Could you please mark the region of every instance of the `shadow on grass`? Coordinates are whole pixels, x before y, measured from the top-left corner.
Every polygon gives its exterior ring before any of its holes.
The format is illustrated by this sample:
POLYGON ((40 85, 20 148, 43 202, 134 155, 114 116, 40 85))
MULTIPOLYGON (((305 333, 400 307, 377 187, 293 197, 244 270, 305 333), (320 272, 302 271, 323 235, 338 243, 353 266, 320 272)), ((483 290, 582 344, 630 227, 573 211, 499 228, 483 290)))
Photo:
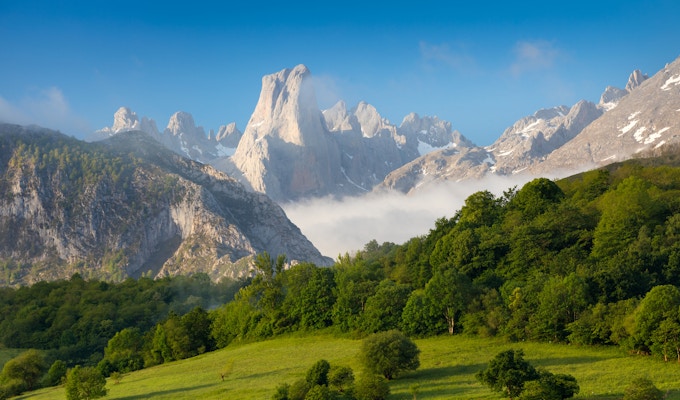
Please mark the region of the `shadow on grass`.
POLYGON ((190 387, 173 389, 161 391, 150 392, 142 394, 136 395, 126 396, 120 397, 116 397, 116 399, 127 400, 139 400, 153 398, 162 398, 174 394, 180 393, 184 393, 201 389, 216 386, 213 384, 206 384, 202 385, 195 385, 190 387))
POLYGON ((558 366, 566 365, 583 364, 587 364, 601 361, 607 359, 606 357, 584 356, 579 356, 575 357, 551 358, 541 358, 528 360, 531 364, 537 367, 558 366))

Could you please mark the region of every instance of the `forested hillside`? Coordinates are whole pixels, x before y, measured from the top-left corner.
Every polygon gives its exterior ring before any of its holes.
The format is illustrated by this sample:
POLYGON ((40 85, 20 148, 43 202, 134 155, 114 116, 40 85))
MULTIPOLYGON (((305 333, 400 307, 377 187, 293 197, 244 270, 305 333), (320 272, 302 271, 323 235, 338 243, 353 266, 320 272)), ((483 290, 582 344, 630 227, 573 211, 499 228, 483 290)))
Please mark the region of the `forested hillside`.
POLYGON ((416 337, 456 334, 504 337, 515 341, 528 340, 594 345, 616 345, 636 354, 652 355, 666 361, 680 359, 680 163, 675 152, 660 157, 633 160, 557 181, 538 178, 519 188, 510 188, 499 196, 483 190, 470 196, 452 218, 440 218, 428 233, 401 244, 371 242, 355 254, 340 256, 332 267, 322 268, 307 262, 288 267, 285 255, 258 254, 255 261, 256 275, 251 281, 217 287, 204 275, 188 278, 126 280, 119 284, 83 280, 78 275, 69 280, 1 290, 0 342, 3 346, 45 349, 47 363, 98 364, 101 373, 125 372, 191 356, 230 345, 233 341, 262 339, 288 332, 325 329, 355 338, 394 328, 416 337))
POLYGON ((364 334, 398 327, 411 335, 457 334, 502 335, 514 340, 558 341, 585 344, 615 344, 640 352, 675 356, 680 344, 680 289, 680 172, 674 152, 658 158, 634 160, 557 181, 537 179, 520 188, 509 189, 500 197, 486 191, 474 193, 451 219, 440 218, 430 232, 400 245, 371 242, 355 255, 341 256, 332 269, 319 269, 306 263, 278 273, 270 268, 263 272, 230 303, 218 310, 214 333, 222 346, 239 337, 263 337, 286 331, 334 326, 341 331, 364 334))

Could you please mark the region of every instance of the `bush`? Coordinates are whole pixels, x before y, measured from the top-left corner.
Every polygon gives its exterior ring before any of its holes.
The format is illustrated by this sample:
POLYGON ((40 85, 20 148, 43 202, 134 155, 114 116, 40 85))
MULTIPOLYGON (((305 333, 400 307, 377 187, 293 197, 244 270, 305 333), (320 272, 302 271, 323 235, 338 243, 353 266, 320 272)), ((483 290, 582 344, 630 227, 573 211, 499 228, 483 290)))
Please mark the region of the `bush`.
POLYGON ((354 395, 357 400, 384 400, 389 396, 390 392, 387 380, 382 376, 370 374, 364 374, 356 382, 354 390, 354 395))
POLYGON ((644 378, 637 378, 632 381, 631 384, 624 389, 624 395, 623 400, 659 400, 663 399, 663 392, 657 388, 650 379, 644 378))
POLYGON ((315 363, 307 372, 306 376, 306 380, 311 386, 320 385, 328 385, 328 373, 330 369, 330 365, 327 361, 322 359, 315 363))
POLYGON ((503 392, 507 398, 516 398, 523 391, 525 383, 539 378, 539 374, 532 365, 523 359, 523 350, 507 350, 498 354, 490 362, 487 368, 479 372, 476 376, 479 381, 485 384, 495 391, 503 392))
POLYGON ((407 370, 416 370, 419 366, 419 355, 420 351, 412 341, 402 333, 396 330, 373 334, 365 339, 360 350, 360 357, 367 371, 373 372, 382 375, 389 380, 393 379, 400 373, 407 370))
POLYGON ((104 377, 99 370, 93 367, 83 367, 77 366, 67 372, 65 387, 67 400, 80 400, 93 399, 105 396, 107 392, 105 387, 106 381, 104 377))

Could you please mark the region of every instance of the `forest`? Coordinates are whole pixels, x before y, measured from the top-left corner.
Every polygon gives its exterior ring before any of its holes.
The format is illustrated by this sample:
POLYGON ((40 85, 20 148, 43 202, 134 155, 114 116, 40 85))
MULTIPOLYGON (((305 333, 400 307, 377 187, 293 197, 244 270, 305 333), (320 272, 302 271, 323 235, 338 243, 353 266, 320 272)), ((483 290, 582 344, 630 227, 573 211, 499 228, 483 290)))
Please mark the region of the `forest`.
POLYGON ((49 365, 96 365, 103 374, 126 372, 228 346, 231 342, 259 340, 290 332, 324 330, 356 338, 396 329, 412 337, 461 334, 504 337, 514 341, 535 341, 618 346, 633 354, 656 357, 660 361, 680 361, 680 169, 673 156, 632 160, 560 180, 536 179, 519 188, 509 188, 500 196, 484 190, 469 196, 453 217, 438 219, 430 231, 401 244, 369 242, 354 254, 339 255, 333 267, 323 268, 307 263, 288 265, 285 255, 258 254, 253 277, 246 281, 213 283, 205 276, 128 280, 121 282, 87 281, 78 276, 65 281, 43 282, 28 287, 0 288, 0 343, 5 347, 43 349, 44 385, 58 378, 48 376, 49 365))

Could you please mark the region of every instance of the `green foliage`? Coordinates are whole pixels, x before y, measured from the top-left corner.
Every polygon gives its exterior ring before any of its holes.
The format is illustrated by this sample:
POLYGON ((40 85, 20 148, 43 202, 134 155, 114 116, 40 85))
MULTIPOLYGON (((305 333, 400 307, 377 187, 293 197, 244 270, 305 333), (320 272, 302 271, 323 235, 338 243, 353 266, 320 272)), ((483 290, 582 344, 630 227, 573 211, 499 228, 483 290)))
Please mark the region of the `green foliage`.
POLYGON ((364 332, 371 333, 389 330, 398 328, 400 325, 402 313, 411 290, 409 286, 397 283, 386 279, 381 282, 376 288, 375 294, 367 299, 365 305, 363 314, 360 321, 360 329, 364 332))
POLYGON ((38 387, 41 378, 47 368, 43 354, 33 348, 19 355, 4 364, 0 378, 4 382, 13 382, 11 386, 19 387, 25 390, 32 390, 38 387))
POLYGON ((577 394, 580 388, 573 376, 565 374, 553 374, 547 371, 540 371, 538 380, 529 381, 525 383, 524 389, 520 397, 521 400, 560 400, 570 398, 577 394))
POLYGON ((68 371, 66 377, 65 386, 66 396, 67 400, 84 400, 100 398, 106 395, 107 391, 105 387, 106 381, 104 377, 96 368, 76 366, 68 371))
POLYGON ((325 360, 320 360, 314 364, 307 372, 305 380, 312 386, 319 385, 328 385, 328 373, 330 369, 330 364, 325 360))
MULTIPOLYGON (((206 274, 198 274, 190 277, 178 277, 153 280, 146 278, 135 280, 131 278, 119 283, 111 283, 94 280, 85 280, 77 274, 70 280, 36 283, 35 285, 0 289, 0 344, 14 348, 34 348, 50 351, 50 358, 63 360, 67 365, 84 364, 96 364, 100 359, 89 359, 94 354, 103 354, 106 346, 115 333, 127 328, 137 328, 141 332, 147 331, 173 311, 181 315, 187 313, 198 305, 205 307, 226 302, 233 298, 235 282, 211 283, 206 274)), ((196 331, 204 332, 203 328, 196 331)))
POLYGON ((476 376, 479 381, 488 386, 495 391, 502 392, 506 397, 513 398, 518 397, 523 390, 526 382, 539 378, 539 375, 535 368, 523 358, 524 354, 522 350, 507 350, 496 355, 485 369, 479 372, 476 376))
POLYGON ((383 376, 389 380, 397 377, 400 373, 410 370, 415 370, 420 366, 419 357, 420 351, 413 341, 400 332, 395 330, 377 333, 369 336, 363 340, 360 353, 360 358, 366 370, 383 376))
POLYGON ((623 400, 660 400, 664 398, 662 391, 655 386, 652 381, 646 378, 635 378, 624 390, 624 395, 623 400))
POLYGON ((65 362, 61 360, 56 360, 50 367, 44 379, 45 386, 55 386, 61 384, 65 377, 68 370, 68 368, 65 362))
POLYGON ((288 400, 289 398, 289 391, 290 385, 287 383, 282 383, 277 386, 275 394, 272 396, 271 400, 288 400))
POLYGON ((367 374, 362 374, 356 382, 354 391, 354 395, 357 400, 386 400, 390 393, 390 389, 387 381, 385 377, 379 375, 367 374))
POLYGON ((328 372, 328 385, 336 390, 340 393, 344 393, 353 385, 355 377, 352 369, 348 367, 344 366, 332 366, 328 372))

